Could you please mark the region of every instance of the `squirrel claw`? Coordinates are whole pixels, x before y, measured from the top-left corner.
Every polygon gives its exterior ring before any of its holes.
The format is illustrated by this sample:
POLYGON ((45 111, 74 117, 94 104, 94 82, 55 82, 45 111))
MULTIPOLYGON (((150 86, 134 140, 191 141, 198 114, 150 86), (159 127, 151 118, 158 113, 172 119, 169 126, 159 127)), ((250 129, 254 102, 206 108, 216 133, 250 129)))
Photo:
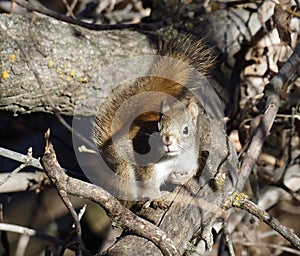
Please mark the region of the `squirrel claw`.
POLYGON ((168 206, 166 202, 165 202, 161 199, 157 199, 153 200, 150 200, 146 202, 143 206, 144 209, 151 207, 154 209, 160 209, 164 210, 167 209, 168 206))
POLYGON ((167 204, 164 200, 160 199, 158 199, 151 201, 151 203, 150 204, 152 208, 157 209, 158 209, 158 208, 163 210, 167 209, 168 205, 167 204))

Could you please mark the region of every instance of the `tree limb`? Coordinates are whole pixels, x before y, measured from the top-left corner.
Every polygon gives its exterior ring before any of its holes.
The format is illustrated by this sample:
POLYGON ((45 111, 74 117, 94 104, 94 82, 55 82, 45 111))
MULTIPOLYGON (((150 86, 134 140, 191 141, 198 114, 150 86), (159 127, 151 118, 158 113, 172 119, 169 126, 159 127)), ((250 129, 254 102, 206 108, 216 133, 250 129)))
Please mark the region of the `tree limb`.
MULTIPOLYGON (((16 3, 30 11, 34 11, 48 16, 68 23, 80 26, 87 29, 100 31, 107 30, 122 30, 126 29, 133 30, 158 30, 158 29, 174 25, 175 23, 180 22, 185 19, 189 17, 190 13, 191 12, 187 12, 182 14, 173 15, 172 17, 166 18, 162 20, 157 22, 147 23, 139 22, 141 23, 127 24, 97 24, 89 23, 81 21, 69 16, 63 15, 59 13, 46 8, 42 6, 40 6, 21 0, 12 0, 16 3)), ((196 12, 200 12, 205 13, 205 8, 199 8, 193 11, 196 12)))
POLYGON ((61 114, 70 116, 75 115, 91 116, 95 114, 99 105, 112 89, 110 85, 119 83, 124 71, 128 74, 128 68, 124 67, 116 70, 116 65, 121 61, 135 57, 155 53, 154 49, 150 45, 147 35, 130 31, 103 31, 95 32, 61 22, 47 17, 37 17, 31 22, 30 17, 13 15, 0 15, 0 32, 0 46, 1 62, 0 82, 1 86, 0 99, 0 110, 9 111, 16 114, 22 114, 36 112, 54 113, 56 109, 61 114), (30 52, 30 59, 42 78, 45 88, 41 88, 32 70, 28 68, 28 63, 21 53, 20 47, 9 38, 6 31, 10 32, 18 40, 25 52, 30 52), (57 26, 60 28, 58 33, 57 26))
POLYGON ((32 166, 40 170, 44 170, 43 169, 38 159, 32 158, 28 162, 28 156, 20 153, 18 153, 14 151, 0 147, 0 156, 1 156, 14 160, 18 162, 25 163, 27 163, 28 166, 32 166))
POLYGON ((173 243, 162 230, 161 230, 154 225, 137 216, 127 209, 122 206, 114 197, 104 190, 96 186, 67 176, 59 165, 51 142, 46 138, 46 144, 44 156, 42 158, 41 163, 49 177, 58 190, 62 190, 66 193, 88 199, 100 204, 105 209, 106 209, 111 218, 115 221, 123 224, 128 229, 141 236, 150 240, 161 249, 164 255, 179 255, 177 250, 173 243))
MULTIPOLYGON (((24 173, 18 173, 14 175, 12 179, 9 180, 0 186, 0 193, 9 193, 27 191, 38 191, 43 187, 48 184, 49 184, 49 181, 47 177, 44 173, 40 172, 26 172, 24 173)), ((8 176, 11 173, 0 173, 0 180, 1 180, 8 176)))
POLYGON ((265 106, 265 111, 259 124, 253 136, 250 144, 245 156, 243 157, 242 164, 240 168, 240 175, 237 187, 237 191, 242 191, 249 177, 252 170, 261 151, 263 145, 270 130, 272 126, 279 108, 280 98, 279 94, 281 89, 288 81, 298 70, 300 63, 300 45, 298 45, 291 57, 287 61, 276 75, 272 78, 270 82, 265 88, 264 93, 265 106))
MULTIPOLYGON (((0 223, 0 230, 3 231, 11 232, 16 233, 23 235, 26 235, 32 237, 36 237, 45 240, 54 244, 64 246, 65 244, 66 243, 62 240, 58 238, 53 237, 46 234, 37 230, 25 227, 19 225, 4 223, 0 223)), ((90 255, 90 253, 86 250, 84 250, 85 255, 90 255)), ((74 246, 68 246, 69 249, 74 250, 74 246)))
POLYGON ((284 226, 275 218, 265 211, 259 208, 258 207, 257 205, 250 201, 247 197, 242 194, 236 194, 232 199, 232 205, 235 207, 246 210, 247 211, 261 220, 271 227, 280 234, 292 244, 297 248, 300 249, 300 239, 297 235, 296 236, 292 230, 284 226))

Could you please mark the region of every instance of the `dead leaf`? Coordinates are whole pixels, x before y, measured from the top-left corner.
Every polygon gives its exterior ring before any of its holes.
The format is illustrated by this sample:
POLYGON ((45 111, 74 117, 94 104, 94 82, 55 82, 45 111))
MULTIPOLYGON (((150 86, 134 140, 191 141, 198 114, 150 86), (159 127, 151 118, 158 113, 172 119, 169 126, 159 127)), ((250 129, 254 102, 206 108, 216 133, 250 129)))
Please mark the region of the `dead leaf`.
POLYGON ((284 9, 290 9, 291 7, 291 1, 289 0, 279 0, 279 4, 275 5, 273 18, 274 18, 275 25, 278 31, 280 39, 285 43, 286 43, 291 46, 291 32, 290 27, 291 15, 284 9))

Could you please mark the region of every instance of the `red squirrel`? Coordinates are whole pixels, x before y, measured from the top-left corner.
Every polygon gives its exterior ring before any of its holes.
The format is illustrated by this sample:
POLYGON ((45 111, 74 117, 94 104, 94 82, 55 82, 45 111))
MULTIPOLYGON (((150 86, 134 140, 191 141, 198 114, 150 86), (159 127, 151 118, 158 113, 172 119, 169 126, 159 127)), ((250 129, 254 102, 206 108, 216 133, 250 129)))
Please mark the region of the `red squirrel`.
POLYGON ((200 105, 195 94, 200 83, 193 80, 197 79, 194 72, 199 73, 204 80, 214 61, 214 57, 210 49, 205 48, 202 40, 194 42, 188 37, 174 38, 161 44, 158 50, 158 55, 149 71, 147 76, 139 78, 118 87, 113 91, 100 107, 94 123, 94 140, 103 158, 113 173, 119 177, 120 182, 114 181, 112 185, 120 197, 132 200, 157 199, 161 197, 160 186, 167 181, 176 184, 183 184, 198 171, 200 157, 199 121, 201 123, 200 105))

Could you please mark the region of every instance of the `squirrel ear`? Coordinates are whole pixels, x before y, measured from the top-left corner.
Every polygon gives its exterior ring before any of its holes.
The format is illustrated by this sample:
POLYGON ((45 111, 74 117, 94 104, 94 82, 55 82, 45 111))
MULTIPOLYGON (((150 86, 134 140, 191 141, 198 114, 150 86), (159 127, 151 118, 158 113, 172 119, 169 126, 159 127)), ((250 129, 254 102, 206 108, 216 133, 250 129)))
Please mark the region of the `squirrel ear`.
POLYGON ((164 100, 161 102, 160 111, 161 115, 162 115, 168 111, 170 110, 170 106, 166 100, 164 100))
POLYGON ((194 102, 192 102, 188 105, 188 109, 189 111, 192 115, 193 116, 193 120, 197 120, 199 113, 199 109, 198 105, 194 102))

